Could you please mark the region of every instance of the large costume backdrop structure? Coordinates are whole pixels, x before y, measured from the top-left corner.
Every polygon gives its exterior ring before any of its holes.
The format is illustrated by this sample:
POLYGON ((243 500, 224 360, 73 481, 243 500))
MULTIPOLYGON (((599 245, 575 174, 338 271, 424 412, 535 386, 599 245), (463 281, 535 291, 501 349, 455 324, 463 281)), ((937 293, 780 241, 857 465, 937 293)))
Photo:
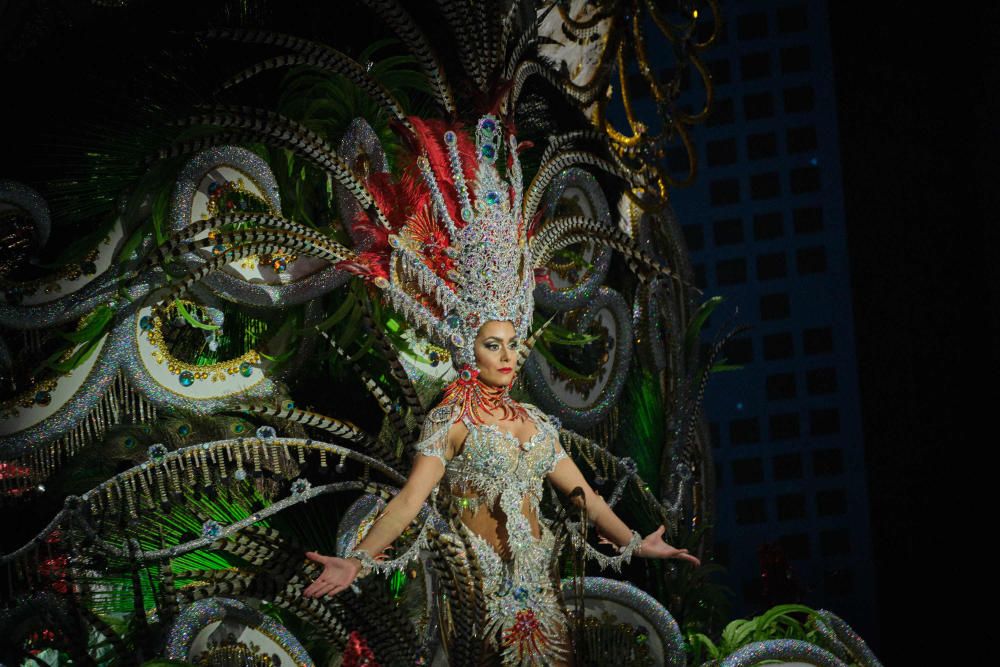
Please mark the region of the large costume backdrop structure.
MULTIPOLYGON (((80 173, 50 184, 60 213, 36 190, 16 182, 0 182, 2 248, 0 482, 7 508, 50 507, 53 496, 66 501, 36 538, 0 558, 3 565, 2 662, 19 665, 31 655, 50 664, 141 664, 159 658, 202 664, 477 664, 483 648, 485 570, 453 499, 434 497, 394 546, 398 565, 389 576, 370 575, 336 597, 305 599, 300 593, 320 572, 304 551, 344 554, 353 548, 407 476, 421 428, 478 323, 434 310, 457 275, 446 239, 471 219, 464 206, 513 206, 523 219, 527 274, 497 272, 496 284, 533 280, 533 300, 517 324, 528 337, 513 394, 527 403, 607 501, 644 534, 664 523, 671 543, 709 558, 713 509, 711 449, 698 407, 727 335, 699 350, 699 329, 719 301, 696 290, 668 193, 693 177, 665 174, 661 157, 671 144, 690 148, 689 131, 709 113, 712 87, 700 59, 720 23, 716 3, 631 1, 491 2, 365 0, 321 43, 236 19, 179 36, 212 63, 214 91, 198 99, 149 104, 146 116, 89 147, 80 173), (446 143, 418 167, 446 192, 431 192, 430 215, 400 249, 398 232, 413 218, 412 140, 418 133, 446 143), (479 163, 497 161, 509 178, 470 196, 459 176, 470 140, 479 163), (637 84, 650 88, 662 126, 653 129, 635 118, 628 95, 637 84), (649 62, 646 39, 666 40, 677 59, 666 82, 649 62), (627 130, 608 122, 608 104, 624 105, 627 130), (66 246, 55 262, 28 261, 54 246, 66 246), (702 95, 698 109, 678 102, 694 90, 702 95)), ((552 520, 552 578, 572 619, 578 664, 647 665, 751 665, 765 659, 796 659, 817 665, 878 664, 861 639, 834 613, 787 604, 758 619, 725 625, 725 605, 708 576, 714 568, 636 559, 612 579, 593 575, 587 557, 609 564, 580 513, 547 489, 541 503, 552 520)), ((531 632, 530 606, 505 637, 531 632)))

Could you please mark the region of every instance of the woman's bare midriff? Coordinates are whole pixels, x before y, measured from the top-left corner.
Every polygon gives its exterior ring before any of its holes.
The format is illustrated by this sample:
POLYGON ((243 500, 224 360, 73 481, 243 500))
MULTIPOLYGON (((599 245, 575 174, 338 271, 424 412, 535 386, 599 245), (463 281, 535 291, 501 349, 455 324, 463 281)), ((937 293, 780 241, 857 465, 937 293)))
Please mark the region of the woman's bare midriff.
MULTIPOLYGON (((483 505, 474 511, 467 509, 463 510, 460 518, 468 528, 489 543, 500 556, 502 560, 509 561, 513 558, 508 543, 508 534, 506 528, 506 514, 499 506, 499 499, 497 503, 492 509, 483 505)), ((532 507, 527 496, 522 501, 521 513, 527 518, 533 536, 537 539, 541 539, 541 531, 536 513, 532 507)), ((474 497, 470 494, 462 494, 453 489, 454 495, 459 498, 464 497, 474 497)))

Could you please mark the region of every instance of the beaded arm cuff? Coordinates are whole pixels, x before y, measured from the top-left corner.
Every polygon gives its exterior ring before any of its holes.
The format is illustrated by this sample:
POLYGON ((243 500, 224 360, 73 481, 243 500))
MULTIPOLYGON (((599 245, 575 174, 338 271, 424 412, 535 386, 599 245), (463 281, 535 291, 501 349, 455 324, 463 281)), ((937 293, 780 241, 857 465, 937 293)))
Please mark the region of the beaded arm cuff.
POLYGON ((587 554, 594 560, 598 562, 602 570, 610 566, 620 573, 622 564, 630 562, 632 556, 641 544, 643 538, 637 531, 633 530, 631 539, 628 545, 622 547, 618 547, 620 555, 611 557, 604 555, 590 544, 586 542, 585 546, 587 554))
POLYGON ((402 555, 390 560, 377 560, 364 550, 355 548, 344 555, 344 559, 356 558, 362 562, 362 568, 356 579, 362 578, 374 571, 384 574, 401 570, 417 557, 421 548, 430 548, 426 538, 427 530, 431 522, 429 518, 424 523, 418 535, 408 549, 402 555))

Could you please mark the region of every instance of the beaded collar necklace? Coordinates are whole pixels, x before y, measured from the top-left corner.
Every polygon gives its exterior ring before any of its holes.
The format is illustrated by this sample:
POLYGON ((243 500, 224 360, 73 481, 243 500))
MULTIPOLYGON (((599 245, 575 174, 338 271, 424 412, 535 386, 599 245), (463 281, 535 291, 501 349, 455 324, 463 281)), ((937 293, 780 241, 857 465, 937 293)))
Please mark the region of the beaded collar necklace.
POLYGON ((479 370, 467 366, 460 372, 458 377, 445 388, 443 403, 456 405, 460 408, 455 423, 467 417, 477 425, 485 424, 482 413, 493 415, 499 410, 503 419, 518 419, 524 421, 528 419, 527 411, 509 395, 509 385, 493 387, 479 379, 479 370))

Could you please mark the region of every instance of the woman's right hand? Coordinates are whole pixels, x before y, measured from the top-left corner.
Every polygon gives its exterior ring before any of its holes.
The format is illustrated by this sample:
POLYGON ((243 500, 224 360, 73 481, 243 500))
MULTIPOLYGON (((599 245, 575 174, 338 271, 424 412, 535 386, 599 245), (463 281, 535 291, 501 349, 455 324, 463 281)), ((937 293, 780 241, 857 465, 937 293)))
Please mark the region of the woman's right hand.
POLYGON ((303 597, 318 598, 327 595, 335 595, 347 588, 354 581, 361 569, 361 562, 357 559, 346 559, 323 555, 314 551, 310 551, 305 554, 310 560, 324 565, 324 570, 303 592, 303 597))

